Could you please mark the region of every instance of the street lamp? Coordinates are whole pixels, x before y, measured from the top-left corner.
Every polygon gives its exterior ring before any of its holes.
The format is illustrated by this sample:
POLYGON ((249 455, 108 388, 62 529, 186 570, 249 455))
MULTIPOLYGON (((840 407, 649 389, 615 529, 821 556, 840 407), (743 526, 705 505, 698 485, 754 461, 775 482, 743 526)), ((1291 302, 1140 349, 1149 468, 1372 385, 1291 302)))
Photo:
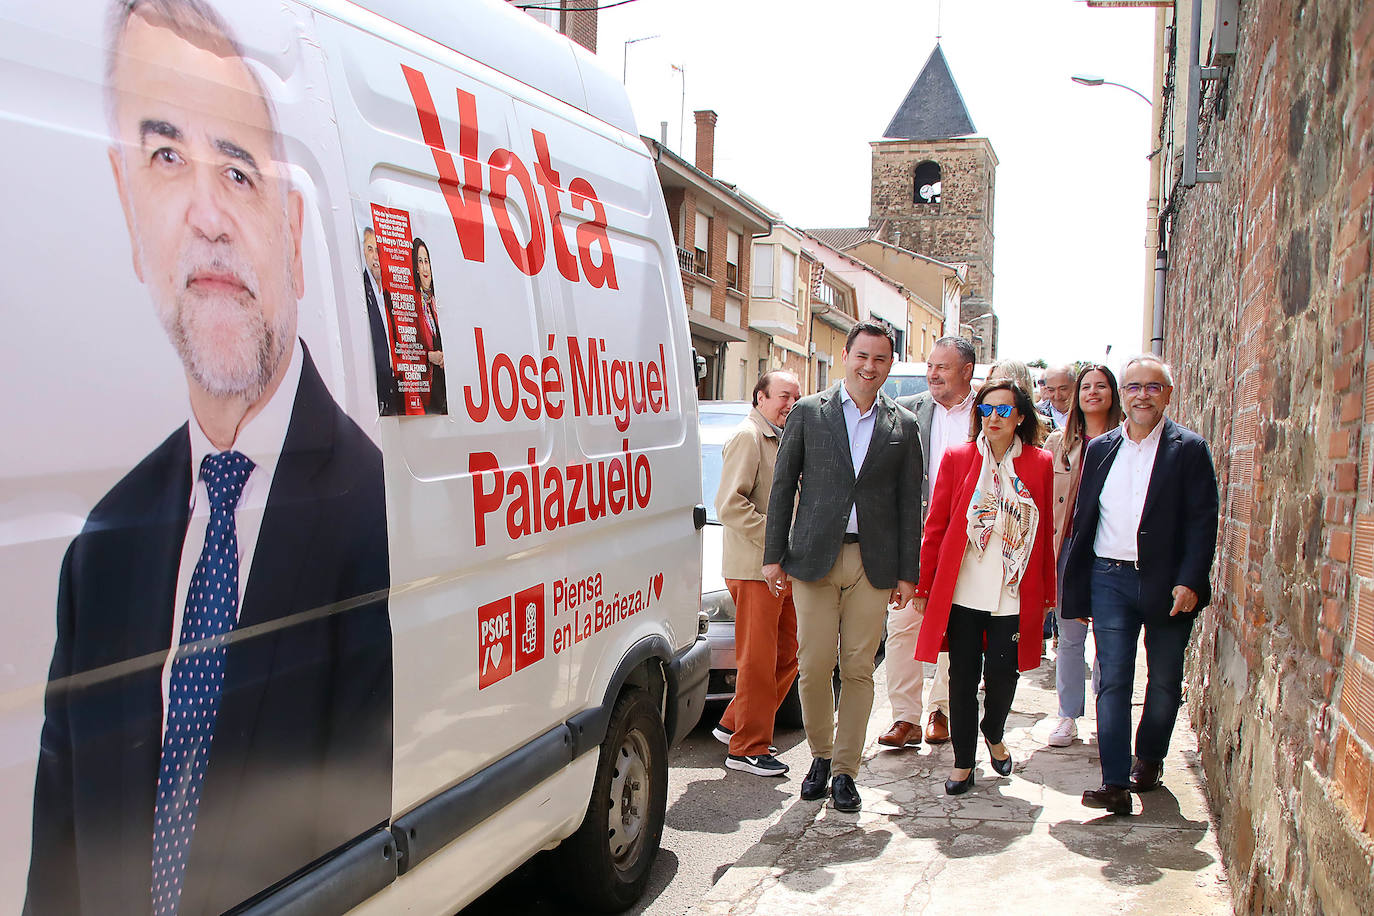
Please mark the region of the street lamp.
POLYGON ((1106 85, 1116 86, 1133 93, 1152 106, 1152 101, 1142 93, 1135 89, 1120 83, 1107 80, 1099 76, 1084 74, 1078 74, 1071 77, 1072 81, 1078 84, 1091 87, 1106 85))
POLYGON ((626 40, 623 44, 622 84, 627 83, 628 48, 632 44, 661 37, 658 33, 653 35, 626 40))

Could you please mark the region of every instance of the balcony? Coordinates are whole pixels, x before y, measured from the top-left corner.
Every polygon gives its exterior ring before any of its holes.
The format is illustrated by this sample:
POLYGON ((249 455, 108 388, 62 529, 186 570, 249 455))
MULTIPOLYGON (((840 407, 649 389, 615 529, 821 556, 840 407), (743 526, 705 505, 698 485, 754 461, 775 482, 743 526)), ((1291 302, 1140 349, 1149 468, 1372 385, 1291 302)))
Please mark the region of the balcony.
POLYGON ((677 245, 676 249, 679 266, 682 271, 691 273, 695 273, 693 254, 694 253, 690 250, 677 245))

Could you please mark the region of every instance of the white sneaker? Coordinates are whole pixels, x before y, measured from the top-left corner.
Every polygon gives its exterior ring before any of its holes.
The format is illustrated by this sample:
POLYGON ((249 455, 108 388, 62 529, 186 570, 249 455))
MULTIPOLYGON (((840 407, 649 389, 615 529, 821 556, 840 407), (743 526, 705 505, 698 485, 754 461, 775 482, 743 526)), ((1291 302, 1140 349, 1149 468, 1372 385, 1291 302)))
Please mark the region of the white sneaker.
POLYGON ((1069 747, 1077 736, 1076 720, 1068 717, 1061 717, 1049 734, 1047 741, 1048 746, 1055 747, 1069 747))

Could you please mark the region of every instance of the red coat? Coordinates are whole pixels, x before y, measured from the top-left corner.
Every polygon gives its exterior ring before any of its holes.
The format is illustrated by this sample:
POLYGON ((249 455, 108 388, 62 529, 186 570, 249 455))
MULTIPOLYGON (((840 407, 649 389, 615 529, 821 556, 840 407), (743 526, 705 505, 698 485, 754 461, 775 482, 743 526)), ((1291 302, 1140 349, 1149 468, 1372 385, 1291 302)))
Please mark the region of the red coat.
MULTIPOLYGON (((915 594, 928 600, 914 655, 920 661, 935 662, 940 651, 947 649, 946 632, 956 581, 968 543, 966 512, 981 473, 982 457, 974 441, 947 450, 943 457, 925 525, 921 549, 920 577, 915 594)), ((1043 625, 1046 610, 1053 607, 1056 601, 1053 504, 1053 459, 1047 450, 1023 445, 1022 452, 1014 461, 1014 470, 1027 487, 1039 513, 1034 543, 1019 589, 1020 609, 1018 667, 1022 672, 1036 668, 1040 663, 1043 625)))

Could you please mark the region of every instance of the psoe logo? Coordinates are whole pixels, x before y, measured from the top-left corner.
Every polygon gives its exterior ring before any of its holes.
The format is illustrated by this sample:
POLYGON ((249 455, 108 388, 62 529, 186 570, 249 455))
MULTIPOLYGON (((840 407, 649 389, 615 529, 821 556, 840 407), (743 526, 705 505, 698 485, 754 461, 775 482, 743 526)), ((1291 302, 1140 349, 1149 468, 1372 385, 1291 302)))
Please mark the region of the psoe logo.
POLYGON ((541 583, 478 608, 478 655, 479 691, 542 659, 545 653, 545 586, 541 583))

